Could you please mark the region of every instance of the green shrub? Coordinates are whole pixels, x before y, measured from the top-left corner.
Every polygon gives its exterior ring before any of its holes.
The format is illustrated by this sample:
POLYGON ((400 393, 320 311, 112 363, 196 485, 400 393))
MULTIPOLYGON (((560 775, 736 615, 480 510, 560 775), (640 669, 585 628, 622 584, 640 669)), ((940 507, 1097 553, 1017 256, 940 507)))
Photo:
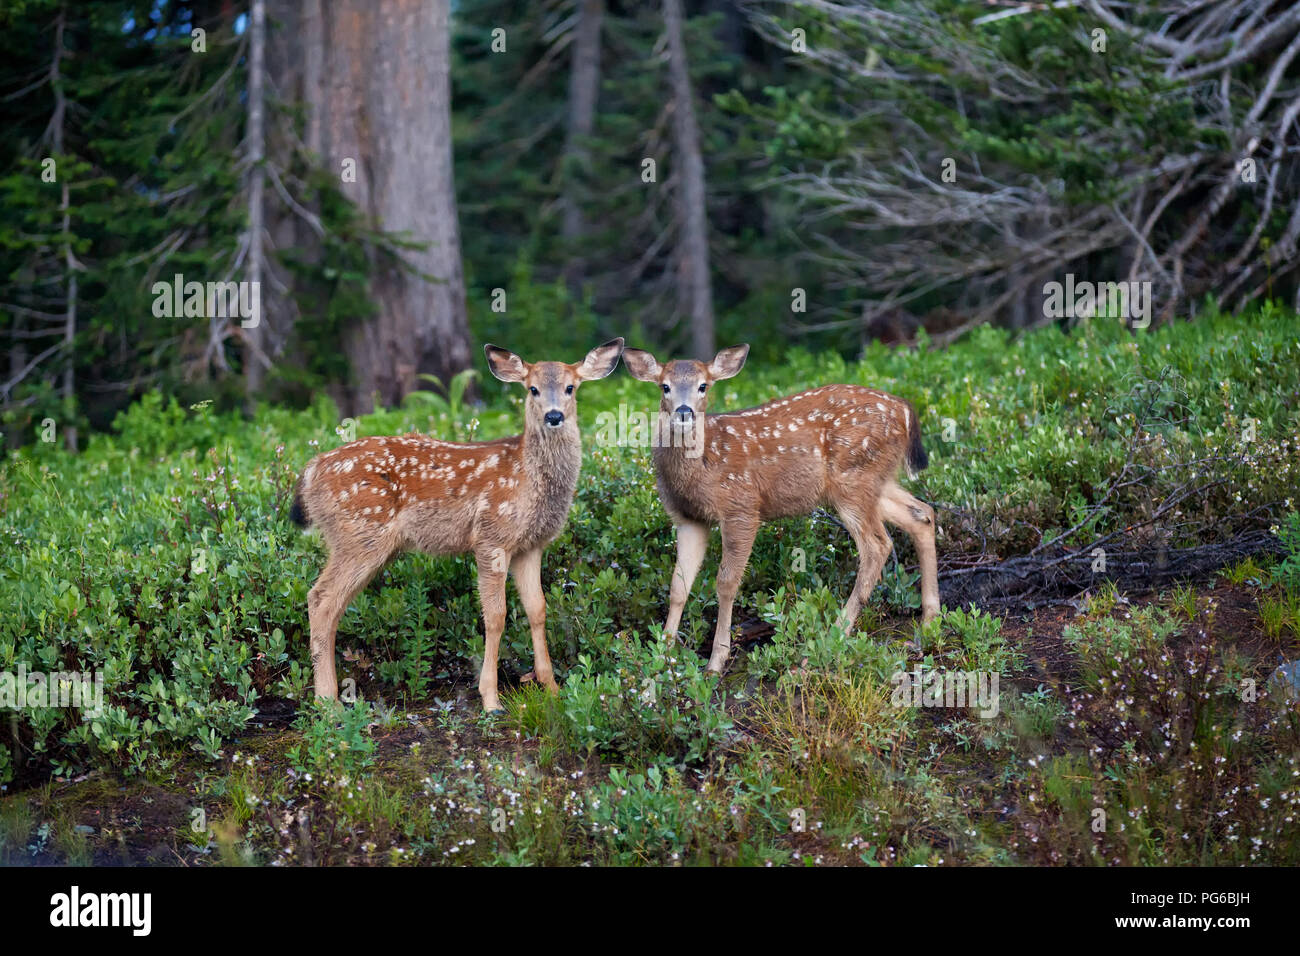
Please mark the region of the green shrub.
POLYGON ((1276 530, 1286 556, 1272 570, 1272 580, 1283 587, 1290 595, 1300 597, 1300 512, 1289 512, 1276 530))
POLYGON ((562 693, 569 740, 585 750, 612 756, 625 763, 642 763, 664 757, 689 763, 702 761, 723 739, 732 725, 721 703, 713 693, 717 678, 707 675, 697 655, 654 639, 642 643, 626 637, 619 639, 618 662, 602 670, 591 657, 579 655, 577 669, 571 672, 562 693))
POLYGON ((342 706, 335 702, 316 699, 300 711, 294 726, 302 735, 303 742, 288 752, 290 763, 300 775, 314 775, 320 778, 356 777, 373 763, 376 745, 366 732, 374 717, 373 709, 364 699, 351 706, 342 706))
MULTIPOLYGON (((421 397, 345 424, 325 398, 301 412, 261 406, 251 420, 149 393, 117 417, 115 434, 91 435, 80 455, 40 442, 8 454, 0 478, 0 670, 95 671, 104 676, 105 710, 98 718, 54 707, 20 711, 0 746, 0 781, 25 781, 97 767, 162 774, 187 751, 215 759, 269 696, 300 700, 311 685, 305 598, 323 562, 322 544, 287 521, 294 483, 307 459, 344 439, 416 429, 441 438, 469 441, 515 433, 522 415, 518 392, 483 378, 479 407, 421 397)), ((961 510, 961 519, 940 518, 940 550, 1017 554, 1086 519, 1065 544, 1126 527, 1181 480, 1170 461, 1223 448, 1253 418, 1252 468, 1231 459, 1206 463, 1204 509, 1242 521, 1260 504, 1295 498, 1297 412, 1286 398, 1300 391, 1300 355, 1294 316, 1269 306, 1242 316, 1211 315, 1134 335, 1110 322, 1084 323, 1070 335, 1051 328, 1017 338, 988 327, 948 350, 867 348, 860 362, 795 350, 771 368, 754 365, 719 387, 713 408, 736 409, 827 382, 865 383, 908 398, 917 408, 932 466, 909 485, 926 499, 961 510), (1098 506, 1099 489, 1122 467, 1139 404, 1152 401, 1168 413, 1144 452, 1149 477, 1098 506)), ((653 409, 659 400, 648 385, 619 374, 582 391, 578 414, 587 440, 583 474, 568 526, 543 559, 551 651, 566 687, 574 744, 630 760, 659 752, 678 760, 702 761, 726 734, 724 713, 693 652, 708 643, 718 554, 717 536, 687 605, 677 660, 670 663, 650 636, 663 621, 674 554, 671 524, 658 501, 648 451, 598 444, 595 425, 601 412, 653 409), (660 711, 634 704, 646 676, 656 681, 660 711), (602 695, 620 702, 602 717, 602 695)), ((472 558, 408 556, 395 560, 353 604, 340 623, 341 671, 374 698, 450 696, 449 684, 472 684, 483 649, 472 558)), ((874 634, 877 597, 850 636, 833 626, 857 571, 857 555, 846 532, 823 514, 769 523, 759 533, 736 610, 736 622, 758 613, 776 626, 774 642, 737 656, 734 667, 757 679, 840 660, 888 676, 903 658, 901 642, 874 634)), ((944 631, 946 662, 1001 669, 1008 652, 983 624, 952 618, 944 631)), ((502 656, 520 672, 529 666, 531 643, 526 618, 512 595, 502 656)), ((914 603, 910 544, 899 538, 899 558, 882 591, 886 607, 914 603)), ((1293 558, 1276 568, 1278 582, 1294 580, 1293 558)), ((1295 552, 1294 515, 1281 530, 1295 552)))

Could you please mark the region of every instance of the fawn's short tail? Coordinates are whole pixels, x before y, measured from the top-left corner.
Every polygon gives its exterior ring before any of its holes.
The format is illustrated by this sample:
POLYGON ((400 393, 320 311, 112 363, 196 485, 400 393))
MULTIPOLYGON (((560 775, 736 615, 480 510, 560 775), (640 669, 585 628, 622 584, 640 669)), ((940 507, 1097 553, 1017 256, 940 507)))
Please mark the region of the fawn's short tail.
POLYGON ((908 408, 909 416, 909 443, 907 451, 906 463, 909 474, 913 477, 928 466, 928 456, 922 441, 918 416, 913 408, 909 404, 908 408))
POLYGON ((307 512, 302 492, 305 475, 300 477, 295 487, 293 499, 289 515, 292 522, 305 530, 310 526, 311 520, 307 512))

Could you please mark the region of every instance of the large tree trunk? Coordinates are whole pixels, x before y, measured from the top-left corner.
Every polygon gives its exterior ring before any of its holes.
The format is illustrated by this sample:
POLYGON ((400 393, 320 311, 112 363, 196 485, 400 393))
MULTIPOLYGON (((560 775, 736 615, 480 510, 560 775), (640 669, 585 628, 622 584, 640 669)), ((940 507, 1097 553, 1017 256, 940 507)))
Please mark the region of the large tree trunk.
POLYGON ((714 320, 711 293, 705 179, 683 33, 683 14, 680 0, 664 0, 663 6, 668 45, 669 70, 673 101, 673 124, 675 144, 675 172, 680 180, 676 192, 680 233, 677 246, 679 293, 679 308, 690 319, 692 351, 701 361, 713 358, 715 350, 714 320))
MULTIPOLYGON (((260 346, 271 361, 281 363, 295 344, 299 308, 293 294, 294 275, 279 262, 274 252, 297 247, 299 259, 311 263, 319 260, 318 208, 305 196, 295 197, 306 206, 291 207, 273 190, 263 208, 267 246, 261 266, 267 294, 261 295, 262 331, 260 346)), ((305 101, 303 90, 319 88, 323 53, 320 0, 266 0, 267 29, 265 38, 268 108, 277 100, 293 104, 305 101)), ((296 153, 301 142, 312 156, 320 156, 319 136, 312 138, 311 126, 301 132, 270 110, 265 123, 266 176, 278 176, 283 186, 286 173, 296 172, 296 153)))
POLYGON ((578 19, 573 40, 569 90, 569 113, 563 164, 563 204, 562 235, 569 258, 564 277, 574 299, 580 296, 585 267, 581 252, 581 244, 588 231, 582 209, 586 180, 589 175, 591 158, 589 144, 594 128, 600 81, 601 30, 604 12, 604 0, 577 0, 578 19))
MULTIPOLYGON (((249 216, 247 280, 253 288, 259 289, 257 302, 265 301, 260 289, 263 276, 264 188, 265 173, 263 162, 265 153, 264 106, 266 18, 265 0, 251 0, 249 24, 247 159, 249 164, 248 201, 249 216)), ((250 408, 254 397, 261 389, 266 367, 264 309, 259 308, 259 314, 250 318, 252 325, 242 328, 246 346, 244 357, 245 389, 250 408)))
MULTIPOLYGON (((78 286, 77 265, 69 238, 64 238, 62 250, 66 282, 63 371, 61 393, 64 414, 71 416, 75 407, 74 345, 77 325, 78 286)), ((66 11, 61 8, 56 23, 55 51, 50 73, 50 82, 56 103, 54 116, 51 121, 53 151, 62 163, 64 148, 64 128, 67 106, 60 66, 64 51, 64 39, 66 11)), ((71 236, 69 173, 65 170, 60 174, 61 192, 60 205, 62 232, 65 237, 71 236)), ((70 419, 63 423, 65 447, 72 452, 78 451, 78 438, 75 421, 70 419)))
POLYGON ((345 333, 343 346, 353 371, 353 382, 338 395, 345 415, 372 410, 375 395, 382 404, 395 404, 418 385, 418 373, 432 373, 445 382, 471 363, 452 165, 449 0, 329 0, 283 0, 285 29, 301 28, 302 52, 285 84, 277 84, 282 97, 295 85, 306 108, 306 145, 317 150, 326 168, 340 176, 340 186, 373 226, 429 245, 402 253, 409 269, 376 252, 371 278, 377 314, 360 319, 345 333), (345 166, 355 171, 355 183, 342 176, 345 166))

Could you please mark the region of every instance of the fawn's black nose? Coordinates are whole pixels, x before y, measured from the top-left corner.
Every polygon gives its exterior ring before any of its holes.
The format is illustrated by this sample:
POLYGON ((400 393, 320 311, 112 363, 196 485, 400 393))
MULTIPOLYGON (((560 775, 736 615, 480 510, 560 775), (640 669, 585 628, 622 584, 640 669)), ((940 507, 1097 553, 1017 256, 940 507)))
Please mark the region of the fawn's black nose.
POLYGON ((684 422, 693 420, 695 414, 693 410, 690 406, 683 404, 676 409, 675 414, 678 420, 684 422))
POLYGON ((558 427, 563 423, 564 419, 563 413, 557 410, 552 410, 545 413, 544 420, 547 425, 553 427, 558 427))

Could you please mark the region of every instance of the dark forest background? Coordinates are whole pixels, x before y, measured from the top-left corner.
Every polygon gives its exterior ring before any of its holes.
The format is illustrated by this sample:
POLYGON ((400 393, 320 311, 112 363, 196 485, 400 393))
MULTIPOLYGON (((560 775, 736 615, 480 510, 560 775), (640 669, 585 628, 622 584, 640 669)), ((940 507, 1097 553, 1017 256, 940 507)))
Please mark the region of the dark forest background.
POLYGON ((948 342, 983 322, 1023 328, 1046 323, 1042 286, 1069 273, 1096 281, 1150 281, 1156 324, 1193 318, 1210 298, 1227 311, 1269 297, 1294 305, 1300 216, 1300 7, 1287 2, 848 2, 396 0, 4 0, 0 6, 0 423, 11 446, 24 443, 51 416, 71 446, 150 388, 229 406, 265 400, 300 405, 324 389, 347 415, 401 402, 414 389, 445 390, 491 340, 533 357, 573 358, 613 333, 639 345, 699 356, 741 339, 769 362, 796 346, 855 355, 869 340, 948 342), (220 315, 155 316, 153 285, 179 273, 189 282, 258 281, 263 315, 255 328, 220 315))

